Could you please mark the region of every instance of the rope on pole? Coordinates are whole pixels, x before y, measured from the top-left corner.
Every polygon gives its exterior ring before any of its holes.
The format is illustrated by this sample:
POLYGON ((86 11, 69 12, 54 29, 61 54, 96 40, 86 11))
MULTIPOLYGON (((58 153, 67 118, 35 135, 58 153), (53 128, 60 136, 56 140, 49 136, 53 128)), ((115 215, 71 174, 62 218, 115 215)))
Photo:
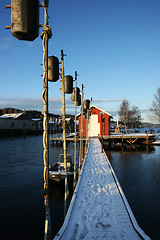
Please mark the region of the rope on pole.
POLYGON ((73 189, 74 189, 76 185, 76 143, 77 145, 76 140, 76 108, 77 94, 77 73, 75 70, 75 135, 74 150, 74 174, 73 189))
POLYGON ((80 172, 83 159, 83 138, 82 140, 83 136, 83 85, 82 83, 82 87, 81 102, 81 122, 80 137, 80 152, 79 165, 79 169, 78 173, 80 176, 80 172))
POLYGON ((62 71, 61 75, 62 81, 62 110, 61 109, 62 113, 62 120, 63 136, 63 142, 64 158, 64 163, 65 179, 65 188, 64 205, 64 217, 66 216, 67 208, 67 203, 68 189, 67 172, 67 158, 66 141, 66 131, 65 114, 65 92, 64 87, 65 89, 64 82, 64 61, 63 57, 66 55, 63 54, 63 50, 61 50, 61 62, 62 66, 61 71, 62 71))
POLYGON ((45 215, 45 226, 44 239, 47 240, 51 237, 51 224, 50 220, 49 201, 48 195, 49 191, 48 187, 49 177, 49 138, 48 129, 49 124, 48 117, 48 40, 52 35, 51 29, 47 24, 49 23, 46 21, 47 17, 47 7, 44 7, 45 17, 43 29, 43 34, 42 32, 41 37, 43 41, 43 71, 44 69, 43 78, 43 91, 42 95, 43 105, 43 145, 44 151, 43 151, 44 171, 43 175, 44 179, 44 195, 45 215))

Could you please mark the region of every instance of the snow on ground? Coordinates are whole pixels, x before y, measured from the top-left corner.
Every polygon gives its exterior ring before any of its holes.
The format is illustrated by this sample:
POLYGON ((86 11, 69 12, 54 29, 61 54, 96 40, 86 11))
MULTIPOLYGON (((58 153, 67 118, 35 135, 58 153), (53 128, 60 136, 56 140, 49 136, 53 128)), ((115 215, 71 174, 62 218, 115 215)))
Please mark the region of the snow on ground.
POLYGON ((160 135, 159 134, 155 134, 155 138, 157 140, 151 143, 155 145, 160 145, 160 135))
POLYGON ((122 134, 124 138, 124 136, 133 137, 138 136, 136 137, 140 136, 138 137, 143 136, 145 137, 147 136, 151 137, 149 136, 154 136, 154 134, 150 133, 152 134, 146 133, 122 133, 124 134, 120 133, 111 133, 111 136, 122 136, 122 134))
MULTIPOLYGON (((132 240, 141 239, 134 229, 132 225, 124 204, 108 164, 106 160, 106 154, 101 152, 101 145, 98 139, 91 139, 87 155, 85 162, 82 169, 81 175, 78 182, 65 220, 63 225, 59 232, 54 239, 62 239, 69 240, 73 239, 77 240, 82 239, 126 239, 132 240)), ((144 238, 145 239, 149 239, 141 229, 144 238)), ((132 211, 129 209, 130 213, 132 211)))

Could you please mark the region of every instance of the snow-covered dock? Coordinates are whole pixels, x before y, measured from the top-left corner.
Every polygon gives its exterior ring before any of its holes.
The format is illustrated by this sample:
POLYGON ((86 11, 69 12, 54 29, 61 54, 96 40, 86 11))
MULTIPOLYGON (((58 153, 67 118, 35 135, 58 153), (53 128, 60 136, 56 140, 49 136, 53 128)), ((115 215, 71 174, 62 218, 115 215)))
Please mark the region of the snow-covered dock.
POLYGON ((63 225, 62 227, 54 239, 77 239, 75 240, 84 239, 125 239, 129 240, 144 239, 150 239, 140 228, 137 223, 120 186, 106 155, 102 150, 100 142, 98 139, 91 139, 79 179, 69 208, 63 225))
MULTIPOLYGON (((99 136, 94 136, 94 138, 97 138, 103 141, 105 141, 113 144, 113 145, 117 143, 127 144, 131 145, 136 143, 137 144, 150 144, 155 141, 155 136, 154 134, 138 133, 130 133, 126 134, 120 133, 113 133, 109 135, 102 135, 104 136, 98 135, 99 136)), ((52 138, 51 137, 50 142, 54 143, 55 142, 61 141, 64 139, 61 137, 59 138, 52 138)), ((75 138, 69 135, 66 139, 68 141, 75 141, 75 138)), ((80 141, 80 139, 81 138, 77 137, 76 141, 80 141)), ((86 139, 86 137, 83 137, 83 141, 87 140, 86 139)))
POLYGON ((154 145, 160 145, 160 135, 158 134, 156 134, 155 137, 155 141, 151 143, 154 145))

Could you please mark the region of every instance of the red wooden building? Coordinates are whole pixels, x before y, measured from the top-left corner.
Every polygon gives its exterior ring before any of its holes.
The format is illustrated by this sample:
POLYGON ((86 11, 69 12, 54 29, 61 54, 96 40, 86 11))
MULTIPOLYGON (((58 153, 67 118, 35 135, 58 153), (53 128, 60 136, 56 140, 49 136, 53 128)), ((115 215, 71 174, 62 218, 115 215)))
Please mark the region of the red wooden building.
MULTIPOLYGON (((89 128, 89 135, 90 137, 99 136, 106 136, 110 134, 110 123, 112 116, 108 113, 97 107, 93 105, 90 107, 91 115, 89 119, 88 130, 89 128)), ((87 119, 83 118, 83 137, 86 137, 86 131, 87 123, 87 119)), ((79 135, 80 137, 81 123, 81 113, 77 115, 79 122, 79 135)))

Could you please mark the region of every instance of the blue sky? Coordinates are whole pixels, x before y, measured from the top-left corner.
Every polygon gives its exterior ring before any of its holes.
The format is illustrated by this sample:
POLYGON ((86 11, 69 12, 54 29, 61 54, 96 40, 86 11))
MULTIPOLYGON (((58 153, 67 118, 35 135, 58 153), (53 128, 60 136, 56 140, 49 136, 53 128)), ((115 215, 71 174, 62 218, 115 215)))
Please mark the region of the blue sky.
MULTIPOLYGON (((160 86, 159 80, 160 74, 160 0, 69 0, 49 0, 49 25, 51 26, 53 35, 49 42, 49 56, 55 55, 60 59, 61 48, 67 55, 64 60, 65 68, 65 75, 70 75, 74 76, 76 70, 79 74, 78 79, 78 88, 84 83, 84 98, 87 99, 93 98, 93 104, 115 116, 123 99, 128 99, 130 106, 137 105, 142 114, 143 121, 148 121, 148 110, 153 99, 153 95, 160 86)), ((43 89, 42 82, 43 67, 41 66, 43 54, 42 41, 40 36, 33 42, 21 41, 13 37, 10 30, 5 30, 5 26, 10 24, 10 9, 5 9, 5 4, 10 4, 10 0, 6 1, 0 1, 0 28, 1 32, 0 37, 1 74, 0 101, 0 108, 7 107, 12 107, 29 110, 30 109, 43 111, 43 106, 41 98, 43 89)), ((49 112, 61 114, 61 101, 62 95, 60 90, 62 82, 58 81, 55 83, 49 83, 49 112)), ((74 113, 74 106, 70 99, 70 95, 66 95, 66 113, 74 113)), ((43 10, 41 7, 40 12, 40 24, 43 24, 43 10)), ((40 34, 42 33, 42 28, 40 28, 40 34)))

